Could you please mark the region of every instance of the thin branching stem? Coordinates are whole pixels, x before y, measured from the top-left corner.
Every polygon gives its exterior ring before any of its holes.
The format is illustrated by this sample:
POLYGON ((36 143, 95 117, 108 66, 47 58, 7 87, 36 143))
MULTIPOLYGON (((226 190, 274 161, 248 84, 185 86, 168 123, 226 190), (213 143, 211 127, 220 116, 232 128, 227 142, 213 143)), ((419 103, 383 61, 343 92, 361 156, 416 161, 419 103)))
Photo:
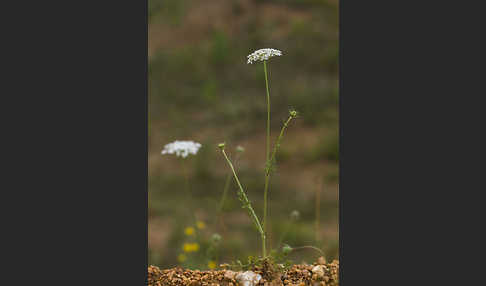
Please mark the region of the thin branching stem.
MULTIPOLYGON (((270 161, 270 96, 268 82, 268 75, 266 61, 263 61, 264 66, 265 78, 266 87, 267 109, 267 121, 266 148, 266 172, 268 172, 269 165, 268 165, 270 161)), ((263 225, 265 233, 267 232, 267 206, 268 180, 266 177, 265 181, 264 194, 264 204, 263 225)), ((264 257, 266 256, 264 252, 264 257)))
POLYGON ((268 75, 266 61, 263 61, 264 65, 265 78, 266 88, 267 108, 267 129, 266 148, 266 158, 267 162, 269 160, 270 152, 270 97, 268 81, 268 75))
MULTIPOLYGON (((218 214, 219 215, 221 215, 223 211, 224 205, 227 197, 227 193, 230 186, 232 174, 233 173, 229 172, 226 177, 225 183, 221 200, 219 205, 218 214)), ((234 161, 235 165, 237 164, 239 157, 237 153, 235 160, 234 161)))
MULTIPOLYGON (((218 222, 220 223, 222 232, 225 237, 227 237, 227 228, 224 221, 224 206, 227 198, 227 194, 230 186, 231 186, 232 172, 228 172, 226 178, 222 196, 217 212, 216 217, 214 224, 216 226, 218 222)), ((239 158, 238 154, 237 153, 235 160, 236 165, 239 158)), ((231 247, 230 250, 232 252, 232 256, 234 256, 233 250, 231 247)))
POLYGON ((279 135, 273 149, 272 155, 271 155, 269 163, 269 167, 267 168, 266 175, 267 176, 269 177, 271 173, 271 165, 273 161, 274 163, 275 158, 280 146, 280 143, 283 137, 284 133, 290 122, 294 117, 291 114, 288 119, 284 122, 279 135))
POLYGON ((235 179, 239 188, 239 192, 238 193, 240 200, 243 204, 243 208, 247 209, 250 217, 253 221, 257 229, 260 234, 262 241, 262 249, 263 255, 265 258, 266 254, 266 246, 265 241, 266 243, 266 237, 260 222, 258 218, 251 205, 251 202, 249 201, 247 196, 243 189, 243 188, 240 182, 233 166, 233 165, 223 149, 221 149, 222 152, 227 162, 231 169, 235 179))
POLYGON ((281 140, 282 140, 285 129, 287 128, 289 123, 294 117, 295 116, 290 115, 289 117, 284 123, 281 130, 276 142, 271 156, 267 161, 265 172, 265 176, 264 197, 264 214, 263 223, 265 234, 267 230, 267 219, 268 207, 267 203, 268 199, 268 190, 269 184, 272 165, 274 161, 279 148, 281 140))

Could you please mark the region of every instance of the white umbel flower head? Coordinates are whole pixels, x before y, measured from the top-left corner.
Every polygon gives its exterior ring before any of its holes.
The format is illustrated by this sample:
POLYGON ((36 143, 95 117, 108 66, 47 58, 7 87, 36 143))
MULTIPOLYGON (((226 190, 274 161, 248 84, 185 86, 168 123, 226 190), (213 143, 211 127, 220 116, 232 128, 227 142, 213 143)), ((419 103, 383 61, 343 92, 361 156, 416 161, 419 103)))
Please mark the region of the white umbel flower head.
POLYGON ((247 56, 248 60, 247 61, 248 64, 252 64, 253 62, 260 61, 265 61, 272 57, 277 56, 281 56, 282 52, 278 50, 270 48, 266 48, 264 49, 260 49, 247 56))
POLYGON ((173 142, 165 145, 164 148, 161 153, 162 155, 167 154, 176 154, 176 156, 185 158, 190 154, 196 155, 199 149, 202 145, 199 143, 192 141, 181 141, 177 140, 173 142))

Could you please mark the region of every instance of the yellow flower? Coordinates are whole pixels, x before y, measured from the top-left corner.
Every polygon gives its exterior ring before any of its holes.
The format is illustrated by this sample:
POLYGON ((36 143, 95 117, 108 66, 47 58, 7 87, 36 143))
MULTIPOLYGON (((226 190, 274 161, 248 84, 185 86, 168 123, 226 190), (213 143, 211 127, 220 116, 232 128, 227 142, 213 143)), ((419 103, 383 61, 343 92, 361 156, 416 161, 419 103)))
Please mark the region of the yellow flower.
POLYGON ((184 243, 183 247, 183 251, 186 252, 191 252, 192 250, 192 244, 188 243, 184 243))
POLYGON ((183 251, 188 253, 193 252, 197 252, 199 249, 199 244, 197 243, 184 243, 183 247, 183 251))
POLYGON ((206 226, 204 222, 202 221, 198 221, 197 224, 197 228, 200 229, 204 229, 206 226))
POLYGON ((217 264, 216 266, 216 262, 211 260, 211 261, 208 262, 208 266, 211 270, 212 269, 216 268, 217 264))
POLYGON ((182 262, 186 261, 187 258, 185 254, 180 254, 179 256, 178 254, 177 260, 182 263, 182 262))
POLYGON ((184 231, 187 236, 190 236, 194 235, 195 231, 196 230, 192 227, 186 227, 184 231))

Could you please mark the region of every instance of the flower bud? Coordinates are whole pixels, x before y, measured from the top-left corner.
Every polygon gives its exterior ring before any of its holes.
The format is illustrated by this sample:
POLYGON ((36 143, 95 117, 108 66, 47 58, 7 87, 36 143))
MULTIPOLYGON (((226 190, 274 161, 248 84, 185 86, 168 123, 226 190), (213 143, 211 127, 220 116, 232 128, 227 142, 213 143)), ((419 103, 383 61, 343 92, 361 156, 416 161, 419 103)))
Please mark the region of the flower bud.
POLYGON ((292 249, 293 248, 288 245, 284 245, 282 249, 282 251, 284 255, 288 255, 292 250, 292 249))
POLYGON ((291 220, 295 221, 299 219, 300 218, 300 214, 299 211, 295 210, 293 210, 290 215, 291 220))
POLYGON ((219 149, 224 150, 225 146, 225 145, 224 141, 223 143, 218 144, 218 148, 221 148, 219 149))
POLYGON ((219 243, 221 240, 221 236, 219 234, 215 233, 214 233, 211 238, 212 242, 215 243, 219 243))

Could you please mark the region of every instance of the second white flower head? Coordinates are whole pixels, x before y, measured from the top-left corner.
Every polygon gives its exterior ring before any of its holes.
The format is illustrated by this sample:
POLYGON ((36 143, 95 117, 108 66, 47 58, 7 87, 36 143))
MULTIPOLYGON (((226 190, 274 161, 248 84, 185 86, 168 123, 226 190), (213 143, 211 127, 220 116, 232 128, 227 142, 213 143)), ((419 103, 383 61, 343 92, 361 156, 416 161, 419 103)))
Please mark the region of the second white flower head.
POLYGON ((264 49, 260 49, 247 56, 248 60, 247 61, 248 64, 252 64, 253 62, 260 61, 265 61, 272 57, 277 56, 281 56, 282 52, 279 50, 274 49, 270 48, 266 48, 264 49))
POLYGON ((176 156, 185 158, 190 154, 196 155, 199 149, 202 145, 199 143, 192 141, 181 141, 177 140, 173 142, 165 145, 164 148, 161 153, 162 155, 167 154, 176 154, 176 156))

